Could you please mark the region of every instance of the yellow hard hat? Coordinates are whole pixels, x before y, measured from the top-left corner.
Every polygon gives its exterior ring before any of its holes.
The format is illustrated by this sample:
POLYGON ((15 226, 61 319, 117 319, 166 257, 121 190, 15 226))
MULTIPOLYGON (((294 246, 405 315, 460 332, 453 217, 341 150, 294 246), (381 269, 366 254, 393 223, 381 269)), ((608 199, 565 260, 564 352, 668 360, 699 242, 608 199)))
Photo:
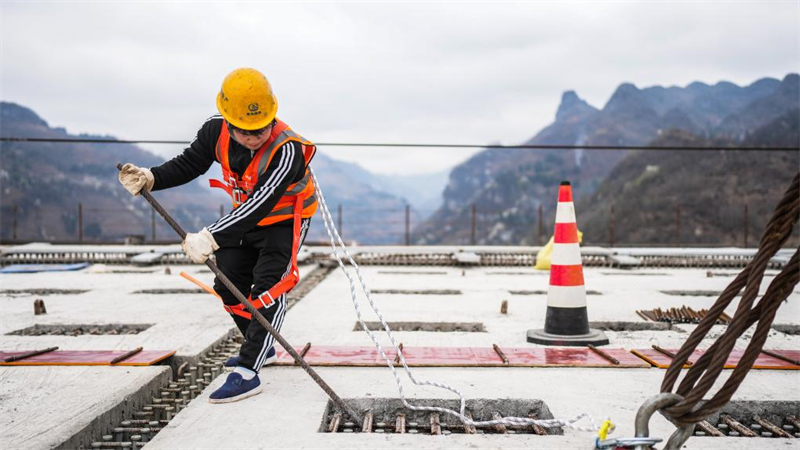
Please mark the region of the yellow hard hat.
POLYGON ((224 80, 216 101, 218 110, 227 122, 238 128, 246 130, 256 130, 268 126, 275 118, 278 106, 277 100, 272 91, 270 83, 262 73, 252 68, 239 68, 228 74, 224 80))

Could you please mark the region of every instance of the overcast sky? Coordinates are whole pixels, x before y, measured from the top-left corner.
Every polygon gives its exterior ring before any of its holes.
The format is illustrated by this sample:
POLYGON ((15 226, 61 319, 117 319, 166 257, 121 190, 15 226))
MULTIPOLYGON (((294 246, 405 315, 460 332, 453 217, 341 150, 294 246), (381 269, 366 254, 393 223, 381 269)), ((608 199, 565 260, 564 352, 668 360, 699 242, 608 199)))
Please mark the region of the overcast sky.
MULTIPOLYGON (((65 126, 70 133, 110 134, 125 139, 191 139, 202 122, 215 112, 215 97, 224 76, 236 67, 253 66, 268 75, 279 101, 279 116, 306 137, 316 142, 489 143, 517 144, 529 138, 553 120, 562 92, 572 89, 594 106, 602 107, 619 84, 628 81, 642 87, 657 85, 686 85, 696 80, 711 84, 724 80, 746 85, 764 76, 779 78, 797 70, 800 59, 800 2, 707 2, 465 3, 293 3, 1 2, 0 98, 35 109, 52 126, 65 126)), ((354 161, 375 172, 422 173, 447 169, 466 159, 475 150, 385 149, 351 149, 330 146, 322 150, 333 157, 354 161)), ((147 146, 166 157, 182 151, 181 146, 147 146)))

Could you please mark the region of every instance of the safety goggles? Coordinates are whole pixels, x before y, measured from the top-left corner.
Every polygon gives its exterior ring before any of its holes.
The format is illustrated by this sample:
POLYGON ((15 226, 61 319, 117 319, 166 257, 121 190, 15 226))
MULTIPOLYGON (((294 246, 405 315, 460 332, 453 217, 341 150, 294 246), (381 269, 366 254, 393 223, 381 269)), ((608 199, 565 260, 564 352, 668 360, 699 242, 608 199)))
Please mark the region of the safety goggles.
POLYGON ((231 133, 234 131, 246 136, 260 136, 266 132, 271 130, 271 129, 275 122, 271 122, 270 124, 265 127, 259 129, 253 130, 247 130, 236 127, 229 123, 228 124, 229 130, 231 133))

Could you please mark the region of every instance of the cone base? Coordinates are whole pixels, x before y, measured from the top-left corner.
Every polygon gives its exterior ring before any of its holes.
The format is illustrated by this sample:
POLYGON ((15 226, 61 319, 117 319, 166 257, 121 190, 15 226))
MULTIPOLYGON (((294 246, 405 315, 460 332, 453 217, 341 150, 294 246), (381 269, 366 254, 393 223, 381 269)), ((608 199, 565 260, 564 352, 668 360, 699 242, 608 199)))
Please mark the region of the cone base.
POLYGON ((559 335, 547 333, 544 329, 533 329, 527 331, 527 341, 534 344, 557 346, 585 346, 589 344, 597 346, 608 345, 609 341, 604 332, 600 330, 590 329, 588 334, 572 335, 559 335))

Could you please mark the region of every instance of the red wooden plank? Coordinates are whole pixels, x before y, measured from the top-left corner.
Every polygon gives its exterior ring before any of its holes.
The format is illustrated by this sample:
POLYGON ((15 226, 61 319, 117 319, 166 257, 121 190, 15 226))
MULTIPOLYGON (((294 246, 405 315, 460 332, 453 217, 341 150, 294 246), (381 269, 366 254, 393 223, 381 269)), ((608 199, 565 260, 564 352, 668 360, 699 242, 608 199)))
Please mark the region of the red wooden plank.
MULTIPOLYGON (((636 349, 632 350, 632 353, 638 356, 643 360, 658 368, 667 368, 671 362, 672 358, 657 351, 651 348, 646 349, 636 349)), ((684 367, 689 367, 685 365, 684 367)))
MULTIPOLYGON (((800 366, 794 365, 777 358, 764 354, 760 354, 754 363, 753 368, 760 369, 785 370, 800 370, 800 366)), ((653 349, 636 349, 632 351, 647 361, 659 368, 668 368, 671 362, 672 358, 653 349)), ((744 350, 733 350, 727 359, 724 367, 727 369, 735 369, 744 354, 744 350)), ((800 350, 772 350, 772 351, 791 358, 797 358, 800 354, 800 350)), ((695 363, 706 350, 697 348, 689 358, 689 363, 695 363)), ((674 354, 677 353, 678 349, 666 349, 674 354)))
MULTIPOLYGON (((7 357, 25 353, 25 351, 16 351, 12 352, 0 351, 0 365, 28 366, 37 365, 109 365, 114 358, 127 353, 127 350, 104 351, 75 351, 65 350, 63 351, 57 351, 24 359, 25 360, 7 363, 1 360, 7 357)), ((116 366, 142 366, 151 365, 161 361, 175 354, 175 351, 168 351, 150 350, 148 351, 142 351, 131 357, 115 365, 116 366)))
MULTIPOLYGON (((509 360, 509 365, 505 364, 495 351, 489 347, 403 347, 403 354, 409 366, 464 367, 498 367, 502 366, 515 367, 550 366, 558 367, 573 366, 598 367, 636 367, 645 368, 650 366, 624 349, 602 349, 621 362, 616 365, 586 348, 500 348, 509 360)), ((305 359, 310 365, 327 366, 385 366, 385 362, 373 347, 317 346, 312 345, 305 359)), ((278 365, 294 365, 294 360, 283 349, 277 348, 278 365)), ((395 353, 393 349, 384 349, 390 360, 394 361, 395 353)))
POLYGON ((450 347, 403 347, 403 354, 409 366, 505 366, 502 360, 492 348, 450 347))
POLYGON ((587 348, 564 347, 538 348, 501 348, 508 358, 510 366, 524 366, 528 367, 547 366, 620 367, 618 368, 649 367, 644 363, 626 350, 622 349, 612 349, 602 348, 602 351, 617 359, 621 364, 616 365, 587 348))
MULTIPOLYGON (((324 366, 370 366, 383 365, 384 362, 374 347, 334 346, 318 346, 312 345, 304 358, 309 365, 324 366)), ((276 363, 280 365, 294 365, 294 359, 283 349, 276 345, 276 355, 278 359, 276 363)), ((394 359, 394 351, 386 352, 390 358, 394 359)))

